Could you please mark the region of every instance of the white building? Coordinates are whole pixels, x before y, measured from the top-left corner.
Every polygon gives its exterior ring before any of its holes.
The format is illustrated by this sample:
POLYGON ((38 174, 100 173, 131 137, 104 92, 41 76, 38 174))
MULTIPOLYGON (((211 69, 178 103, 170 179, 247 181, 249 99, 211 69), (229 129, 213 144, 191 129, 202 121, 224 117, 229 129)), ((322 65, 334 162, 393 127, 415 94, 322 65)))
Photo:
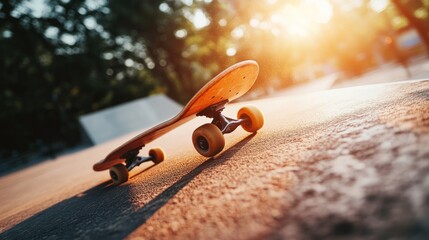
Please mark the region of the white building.
POLYGON ((94 145, 103 143, 134 131, 147 129, 173 117, 182 110, 182 106, 164 95, 160 94, 151 96, 125 103, 106 109, 84 115, 79 118, 80 123, 94 145))

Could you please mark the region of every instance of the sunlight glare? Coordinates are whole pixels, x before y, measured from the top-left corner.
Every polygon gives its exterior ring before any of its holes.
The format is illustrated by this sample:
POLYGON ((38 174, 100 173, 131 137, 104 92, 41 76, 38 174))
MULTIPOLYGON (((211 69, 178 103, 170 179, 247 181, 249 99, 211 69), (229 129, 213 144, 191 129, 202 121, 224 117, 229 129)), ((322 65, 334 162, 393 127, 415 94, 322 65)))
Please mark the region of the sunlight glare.
POLYGON ((181 0, 181 2, 187 6, 192 6, 193 2, 193 0, 181 0))
POLYGON ((60 38, 62 42, 64 42, 66 44, 71 46, 75 44, 77 40, 76 37, 70 34, 66 33, 64 33, 60 38))
MULTIPOLYGON (((279 27, 284 30, 287 34, 294 36, 301 37, 306 37, 318 31, 318 25, 328 23, 332 16, 333 12, 332 5, 326 0, 305 0, 296 4, 285 4, 283 8, 276 12, 271 15, 270 21, 275 25, 279 27)), ((256 25, 251 23, 251 26, 256 25)))
POLYGON ((236 49, 232 47, 231 47, 227 49, 226 52, 227 56, 234 56, 236 53, 236 49))
POLYGON ((187 30, 185 29, 180 29, 175 32, 175 36, 178 38, 185 38, 187 35, 187 30))
POLYGON ((331 0, 333 1, 340 6, 340 9, 347 12, 359 7, 362 6, 363 2, 363 0, 346 0, 348 1, 340 0, 331 0))
POLYGON ((184 15, 188 20, 192 22, 196 29, 201 29, 209 25, 210 23, 210 21, 205 14, 201 9, 197 9, 192 12, 190 11, 189 10, 184 12, 184 15))
POLYGON ((167 3, 161 3, 159 6, 159 10, 162 12, 167 13, 172 13, 172 10, 167 3))
POLYGON ((254 28, 257 28, 259 25, 260 21, 256 18, 252 18, 249 23, 250 26, 254 28))
POLYGON ((371 0, 369 3, 370 8, 374 11, 378 13, 379 13, 385 10, 389 3, 389 0, 371 0))
POLYGON ((231 36, 237 39, 239 39, 243 37, 244 35, 244 31, 243 27, 238 27, 236 28, 231 32, 231 36))

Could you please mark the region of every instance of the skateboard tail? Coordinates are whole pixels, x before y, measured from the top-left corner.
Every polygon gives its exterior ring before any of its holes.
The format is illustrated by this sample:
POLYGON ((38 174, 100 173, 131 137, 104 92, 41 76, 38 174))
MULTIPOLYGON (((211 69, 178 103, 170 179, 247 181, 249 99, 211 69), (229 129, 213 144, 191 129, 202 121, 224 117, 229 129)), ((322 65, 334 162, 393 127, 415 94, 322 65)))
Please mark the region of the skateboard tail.
POLYGON ((108 155, 103 159, 93 165, 93 171, 102 171, 106 170, 115 165, 124 163, 126 158, 122 155, 130 148, 135 149, 139 149, 143 147, 147 144, 160 137, 172 130, 178 126, 196 117, 195 115, 177 120, 174 118, 160 124, 154 127, 149 129, 133 138, 120 146, 108 155))
MULTIPOLYGON (((95 164, 93 166, 93 170, 96 171, 102 171, 106 170, 110 168, 110 166, 108 167, 104 166, 107 164, 104 163, 105 159, 103 159, 101 160, 95 164)), ((111 161, 111 165, 113 166, 117 164, 121 164, 123 161, 122 159, 118 159, 115 161, 116 160, 111 161)))

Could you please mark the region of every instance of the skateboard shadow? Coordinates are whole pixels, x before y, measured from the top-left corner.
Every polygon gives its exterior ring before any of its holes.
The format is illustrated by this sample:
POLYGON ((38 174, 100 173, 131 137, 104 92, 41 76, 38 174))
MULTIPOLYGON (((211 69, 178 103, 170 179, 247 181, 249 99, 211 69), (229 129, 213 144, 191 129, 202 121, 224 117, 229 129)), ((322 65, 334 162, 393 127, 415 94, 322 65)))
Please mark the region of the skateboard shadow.
MULTIPOLYGON (((113 187, 110 180, 96 186, 82 193, 58 203, 44 210, 25 220, 6 231, 0 234, 0 239, 40 239, 45 238, 78 239, 84 238, 121 239, 126 237, 149 219, 182 189, 205 169, 214 167, 227 161, 257 134, 251 134, 216 157, 208 159, 188 173, 183 176, 177 181, 143 206, 137 209, 133 205, 135 198, 130 185, 124 185, 113 187)), ((157 165, 154 165, 143 171, 147 171, 150 168, 157 165)))

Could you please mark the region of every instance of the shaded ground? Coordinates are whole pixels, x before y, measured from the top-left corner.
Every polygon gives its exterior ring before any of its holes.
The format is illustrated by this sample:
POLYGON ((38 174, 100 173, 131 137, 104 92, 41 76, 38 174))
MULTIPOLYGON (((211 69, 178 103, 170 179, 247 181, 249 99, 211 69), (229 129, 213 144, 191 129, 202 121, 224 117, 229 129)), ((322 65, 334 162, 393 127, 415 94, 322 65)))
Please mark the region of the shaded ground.
MULTIPOLYGON (((198 119, 176 130, 154 143, 165 148, 169 159, 155 167, 145 166, 143 173, 133 176, 129 183, 116 187, 110 186, 106 176, 89 172, 79 173, 70 169, 89 168, 97 156, 106 154, 117 142, 113 142, 40 166, 32 179, 25 178, 26 171, 0 178, 0 188, 3 198, 0 203, 16 210, 0 209, 1 239, 26 239, 103 238, 110 239, 143 237, 149 239, 181 238, 204 239, 248 239, 367 238, 428 239, 429 233, 429 81, 411 82, 334 90, 289 98, 285 97, 275 98, 252 102, 263 110, 267 121, 264 128, 254 136, 239 130, 226 137, 227 147, 216 158, 206 159, 195 154, 189 139, 193 129, 206 120, 198 119), (52 191, 37 195, 44 186, 52 191), (13 186, 12 181, 27 183, 13 186), (29 197, 21 197, 25 190, 29 197)), ((227 114, 231 116, 243 103, 227 108, 227 114)))

